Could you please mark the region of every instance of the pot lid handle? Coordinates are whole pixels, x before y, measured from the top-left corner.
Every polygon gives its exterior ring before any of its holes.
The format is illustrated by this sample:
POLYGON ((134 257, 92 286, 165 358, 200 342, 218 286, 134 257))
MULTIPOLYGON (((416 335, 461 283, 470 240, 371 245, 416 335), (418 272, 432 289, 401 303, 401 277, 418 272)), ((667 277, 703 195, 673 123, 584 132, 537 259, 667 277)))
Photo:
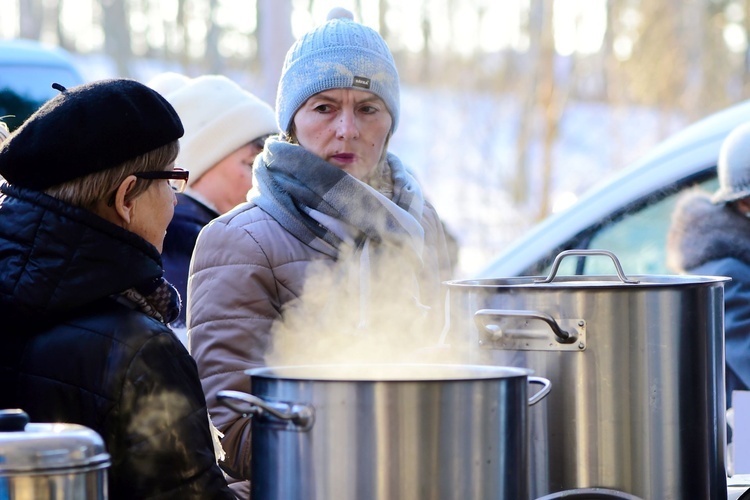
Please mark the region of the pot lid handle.
POLYGON ((615 267, 618 276, 623 283, 630 284, 636 284, 640 281, 630 279, 625 276, 619 260, 612 252, 605 250, 583 249, 572 249, 561 252, 556 256, 549 274, 545 279, 534 280, 534 283, 551 283, 557 275, 557 272, 563 259, 568 256, 574 255, 579 256, 591 256, 596 255, 603 256, 607 256, 611 258, 615 267))
POLYGON ((29 415, 21 409, 7 409, 3 410, 0 410, 0 432, 19 432, 23 431, 30 420, 29 415))

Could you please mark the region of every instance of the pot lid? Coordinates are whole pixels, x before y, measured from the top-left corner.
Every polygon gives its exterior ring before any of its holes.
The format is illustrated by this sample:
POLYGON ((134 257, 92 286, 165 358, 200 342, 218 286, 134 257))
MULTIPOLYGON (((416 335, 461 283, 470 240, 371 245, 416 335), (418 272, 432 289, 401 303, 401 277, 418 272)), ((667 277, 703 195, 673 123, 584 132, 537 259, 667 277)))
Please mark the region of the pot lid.
POLYGON ((73 469, 77 471, 81 469, 88 470, 104 468, 110 466, 110 456, 106 453, 103 440, 100 435, 91 429, 82 425, 63 423, 29 423, 29 415, 19 409, 0 410, 0 476, 33 473, 50 473, 73 469))
POLYGON ((732 278, 721 276, 673 275, 628 275, 625 281, 616 275, 576 275, 574 276, 556 276, 550 281, 548 277, 538 276, 527 276, 500 278, 469 279, 445 281, 444 284, 450 288, 461 289, 485 289, 489 290, 501 288, 552 289, 620 288, 625 289, 675 287, 680 288, 688 286, 714 286, 728 281, 732 278))
POLYGON ((653 287, 699 285, 714 285, 729 281, 730 277, 718 276, 666 275, 630 275, 626 276, 618 259, 612 252, 605 250, 583 249, 565 250, 557 255, 551 267, 548 277, 534 276, 528 276, 491 279, 456 280, 443 282, 449 287, 458 288, 476 288, 523 287, 544 289, 549 287, 558 288, 588 288, 631 287, 653 287), (611 259, 616 275, 586 275, 558 276, 558 271, 564 258, 571 257, 603 256, 611 259))
POLYGON ((355 364, 334 364, 269 366, 250 369, 244 372, 250 376, 275 379, 311 381, 381 382, 437 382, 499 379, 517 377, 526 377, 531 374, 532 370, 517 367, 485 365, 444 364, 401 363, 359 363, 355 364))

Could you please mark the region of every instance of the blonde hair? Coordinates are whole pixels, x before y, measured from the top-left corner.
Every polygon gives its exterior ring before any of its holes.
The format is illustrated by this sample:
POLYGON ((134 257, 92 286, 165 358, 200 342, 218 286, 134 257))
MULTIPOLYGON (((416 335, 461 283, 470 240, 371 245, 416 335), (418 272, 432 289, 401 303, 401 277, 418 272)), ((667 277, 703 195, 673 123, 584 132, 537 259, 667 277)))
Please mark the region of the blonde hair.
MULTIPOLYGON (((179 152, 179 141, 173 141, 163 146, 124 162, 118 166, 75 179, 49 188, 43 191, 48 195, 73 205, 91 211, 95 211, 96 206, 104 201, 110 207, 114 202, 114 193, 125 178, 136 173, 162 170, 168 165, 174 162, 179 152)), ((126 199, 130 200, 145 192, 150 184, 150 180, 138 178, 134 188, 127 195, 126 199)))

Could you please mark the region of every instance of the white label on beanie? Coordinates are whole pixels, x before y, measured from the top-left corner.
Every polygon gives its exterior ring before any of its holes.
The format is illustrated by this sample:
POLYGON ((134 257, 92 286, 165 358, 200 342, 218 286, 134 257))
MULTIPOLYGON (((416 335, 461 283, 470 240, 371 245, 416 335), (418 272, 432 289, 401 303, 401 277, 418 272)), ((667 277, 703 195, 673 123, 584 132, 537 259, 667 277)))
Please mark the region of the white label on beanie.
POLYGON ((371 81, 369 78, 359 76, 355 76, 353 82, 352 86, 354 87, 358 87, 366 89, 370 89, 371 81))

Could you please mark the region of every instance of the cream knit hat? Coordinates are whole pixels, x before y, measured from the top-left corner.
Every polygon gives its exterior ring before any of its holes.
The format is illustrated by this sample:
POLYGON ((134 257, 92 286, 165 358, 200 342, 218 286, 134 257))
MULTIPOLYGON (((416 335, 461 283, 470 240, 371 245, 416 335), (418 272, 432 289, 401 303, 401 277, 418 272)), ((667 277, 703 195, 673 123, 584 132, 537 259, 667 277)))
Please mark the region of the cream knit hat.
POLYGON ((164 96, 169 94, 191 81, 190 77, 174 72, 164 72, 157 75, 148 82, 147 85, 164 96))
POLYGON ((149 84, 155 90, 162 93, 169 103, 174 107, 183 124, 186 133, 180 141, 181 147, 177 162, 180 167, 190 171, 189 185, 193 184, 207 171, 224 158, 244 145, 257 138, 278 132, 274 112, 271 106, 223 75, 204 75, 181 82, 174 74, 156 76, 149 84))

